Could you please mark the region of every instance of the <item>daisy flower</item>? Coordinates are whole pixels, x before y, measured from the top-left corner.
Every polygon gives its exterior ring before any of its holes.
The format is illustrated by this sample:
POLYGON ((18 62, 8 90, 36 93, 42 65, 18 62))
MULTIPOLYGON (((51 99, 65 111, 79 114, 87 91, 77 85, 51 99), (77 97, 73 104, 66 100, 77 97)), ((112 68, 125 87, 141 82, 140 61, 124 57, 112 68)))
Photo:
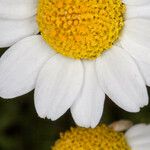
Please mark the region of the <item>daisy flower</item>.
POLYGON ((131 112, 138 112, 140 108, 148 104, 148 98, 146 85, 150 85, 150 54, 149 50, 150 46, 150 19, 150 0, 57 0, 0 0, 0 47, 10 47, 0 59, 0 97, 8 99, 13 98, 28 93, 35 88, 35 105, 37 112, 40 117, 55 120, 62 116, 70 107, 73 118, 78 125, 85 127, 95 127, 99 122, 102 115, 105 97, 107 95, 115 103, 124 110, 131 112))
POLYGON ((149 150, 150 146, 150 125, 142 124, 137 124, 129 129, 126 133, 122 132, 118 132, 109 127, 105 125, 100 125, 93 129, 91 128, 81 128, 77 127, 75 128, 71 128, 71 130, 64 133, 60 134, 60 139, 57 140, 52 148, 52 150, 100 150, 149 150))

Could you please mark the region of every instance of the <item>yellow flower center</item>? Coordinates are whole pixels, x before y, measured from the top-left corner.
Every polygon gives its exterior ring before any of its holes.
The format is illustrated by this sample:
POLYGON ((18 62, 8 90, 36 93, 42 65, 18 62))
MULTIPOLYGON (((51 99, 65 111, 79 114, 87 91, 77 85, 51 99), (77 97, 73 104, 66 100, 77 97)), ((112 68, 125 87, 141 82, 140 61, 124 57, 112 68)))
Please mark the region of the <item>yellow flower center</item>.
POLYGON ((104 125, 102 125, 93 129, 89 128, 88 129, 84 128, 72 128, 71 131, 67 131, 66 133, 59 135, 61 136, 59 140, 57 140, 55 144, 52 148, 52 150, 131 150, 127 143, 123 133, 116 132, 110 128, 104 125))
POLYGON ((41 34, 47 43, 54 49, 59 53, 66 56, 77 59, 94 59, 98 57, 104 51, 110 48, 118 38, 120 34, 120 32, 124 25, 124 18, 125 6, 121 0, 39 0, 38 11, 37 16, 37 20, 41 34))

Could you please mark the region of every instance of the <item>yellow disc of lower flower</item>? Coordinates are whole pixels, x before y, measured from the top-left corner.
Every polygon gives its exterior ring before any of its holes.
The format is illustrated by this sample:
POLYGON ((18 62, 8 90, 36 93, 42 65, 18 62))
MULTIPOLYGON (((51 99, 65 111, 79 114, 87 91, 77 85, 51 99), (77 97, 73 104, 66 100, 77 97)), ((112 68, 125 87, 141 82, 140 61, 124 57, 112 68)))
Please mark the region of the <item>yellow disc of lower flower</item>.
POLYGON ((104 125, 102 125, 93 129, 89 128, 71 128, 71 130, 63 134, 61 134, 60 139, 56 141, 55 145, 52 148, 52 150, 130 150, 130 148, 127 143, 123 133, 119 133, 104 125))
POLYGON ((120 32, 124 25, 124 19, 125 5, 119 0, 39 0, 38 11, 37 16, 37 20, 41 34, 47 43, 55 50, 63 55, 73 58, 78 59, 94 59, 100 55, 104 51, 110 48, 118 38, 120 34, 120 32))

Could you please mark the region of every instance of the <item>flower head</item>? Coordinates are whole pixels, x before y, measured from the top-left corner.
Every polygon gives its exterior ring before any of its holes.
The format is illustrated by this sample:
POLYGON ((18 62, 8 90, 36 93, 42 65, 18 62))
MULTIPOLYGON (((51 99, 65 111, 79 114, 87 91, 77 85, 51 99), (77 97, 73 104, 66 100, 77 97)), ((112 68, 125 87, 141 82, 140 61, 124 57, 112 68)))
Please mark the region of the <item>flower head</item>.
POLYGON ((41 34, 45 40, 49 45, 53 47, 53 49, 62 54, 66 56, 78 59, 94 59, 104 52, 106 50, 112 47, 115 41, 117 40, 124 25, 124 20, 125 6, 121 0, 98 0, 100 1, 92 0, 85 1, 75 0, 60 0, 51 1, 47 0, 40 0, 39 3, 37 16, 37 20, 41 34))
POLYGON ((93 129, 89 128, 78 128, 80 127, 75 128, 71 128, 71 130, 64 133, 60 135, 60 139, 57 140, 55 144, 52 148, 52 150, 100 150, 147 150, 148 146, 150 146, 150 140, 148 140, 150 137, 150 127, 149 125, 140 124, 132 127, 125 133, 121 132, 117 132, 110 128, 105 125, 100 125, 93 129), (147 136, 146 134, 147 131, 147 136))
POLYGON ((35 105, 37 113, 40 117, 55 120, 62 116, 70 107, 73 118, 78 125, 85 127, 95 127, 99 122, 103 112, 104 101, 106 95, 121 108, 130 112, 138 112, 141 108, 148 104, 148 98, 146 85, 150 86, 150 40, 149 33, 150 22, 149 17, 150 4, 149 0, 71 0, 2 0, 0 7, 0 47, 10 47, 0 59, 0 96, 8 99, 23 95, 35 89, 35 105))

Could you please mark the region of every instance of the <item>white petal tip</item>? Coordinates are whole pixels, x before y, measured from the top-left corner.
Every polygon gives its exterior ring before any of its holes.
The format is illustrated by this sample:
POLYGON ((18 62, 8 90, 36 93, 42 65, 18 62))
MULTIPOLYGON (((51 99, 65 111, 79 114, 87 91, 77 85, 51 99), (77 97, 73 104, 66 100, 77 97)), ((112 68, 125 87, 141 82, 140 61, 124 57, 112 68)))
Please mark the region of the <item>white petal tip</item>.
POLYGON ((43 113, 39 114, 38 112, 38 116, 41 118, 45 119, 46 117, 46 115, 44 113, 42 114, 43 113))
POLYGON ((140 112, 140 105, 139 107, 129 108, 125 108, 123 109, 131 113, 136 113, 140 112))
POLYGON ((127 131, 125 135, 129 145, 130 145, 132 150, 149 150, 150 146, 150 125, 141 124, 137 124, 139 125, 136 125, 132 127, 127 131))
POLYGON ((90 128, 90 127, 94 128, 95 126, 96 125, 92 125, 91 127, 91 125, 88 121, 78 118, 73 115, 72 115, 75 122, 78 126, 86 128, 90 128))
POLYGON ((12 99, 20 96, 18 95, 20 94, 18 94, 15 92, 12 93, 12 94, 9 92, 4 91, 0 90, 0 97, 4 99, 12 99), (17 94, 14 94, 15 93, 17 94))
POLYGON ((91 124, 91 128, 95 128, 97 125, 98 124, 91 124))
POLYGON ((52 115, 48 115, 47 118, 53 120, 51 121, 55 121, 61 117, 63 115, 50 114, 52 115))

